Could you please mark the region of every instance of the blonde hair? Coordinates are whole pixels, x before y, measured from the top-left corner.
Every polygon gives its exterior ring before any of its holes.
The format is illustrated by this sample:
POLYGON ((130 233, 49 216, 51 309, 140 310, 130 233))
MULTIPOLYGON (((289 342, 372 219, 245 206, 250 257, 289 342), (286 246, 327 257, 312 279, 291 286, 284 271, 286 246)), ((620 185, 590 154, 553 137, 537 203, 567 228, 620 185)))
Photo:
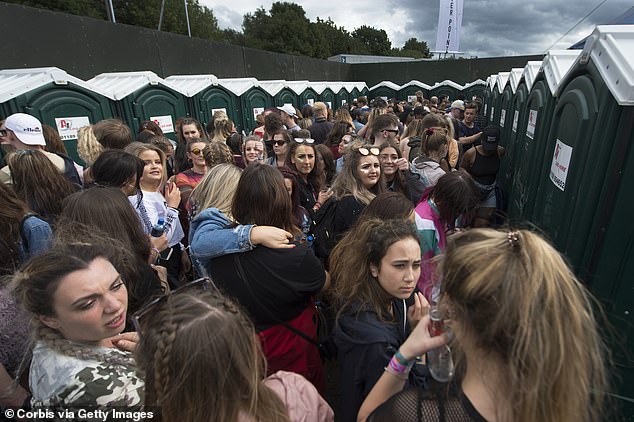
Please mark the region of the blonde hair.
POLYGON ((104 147, 98 142, 91 125, 85 126, 79 129, 77 135, 77 151, 80 158, 85 162, 87 166, 91 166, 103 151, 104 147))
POLYGON ((234 165, 222 163, 224 164, 218 164, 208 170, 200 183, 193 190, 189 200, 192 205, 192 218, 207 208, 218 208, 229 220, 233 220, 231 209, 237 186, 241 176, 242 170, 234 165))
POLYGON ((148 144, 137 142, 133 142, 123 150, 139 158, 140 154, 146 151, 151 151, 155 152, 159 155, 163 169, 162 174, 162 180, 159 188, 164 184, 167 178, 166 158, 165 154, 162 149, 157 146, 152 144, 148 144))
POLYGON ((161 406, 162 419, 168 421, 178 420, 187 422, 212 421, 236 421, 245 419, 278 422, 289 422, 288 412, 280 398, 262 382, 266 372, 266 362, 252 323, 232 301, 215 292, 187 292, 169 296, 153 310, 152 314, 141 321, 141 334, 136 356, 145 381, 145 406, 161 406))
POLYGON ((233 122, 227 118, 225 119, 217 119, 219 120, 214 119, 214 131, 212 141, 225 143, 227 138, 231 135, 233 127, 233 122))
POLYGON ((500 405, 497 410, 497 420, 530 421, 595 421, 601 419, 604 400, 608 387, 605 357, 608 353, 599 332, 592 308, 601 308, 584 287, 575 277, 561 255, 540 236, 525 230, 505 232, 488 229, 474 229, 450 238, 444 259, 441 259, 442 287, 441 306, 449 311, 456 339, 464 348, 465 354, 474 348, 499 360, 502 373, 496 375, 508 406, 500 405))

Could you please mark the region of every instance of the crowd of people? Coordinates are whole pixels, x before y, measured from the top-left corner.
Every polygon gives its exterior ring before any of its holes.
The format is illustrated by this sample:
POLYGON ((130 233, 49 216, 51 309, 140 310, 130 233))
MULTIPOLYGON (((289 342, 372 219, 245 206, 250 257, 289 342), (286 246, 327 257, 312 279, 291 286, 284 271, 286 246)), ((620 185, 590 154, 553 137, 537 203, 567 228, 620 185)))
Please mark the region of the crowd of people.
POLYGON ((607 350, 597 324, 597 305, 557 251, 537 233, 498 226, 501 206, 496 179, 504 153, 499 127, 483 125, 480 99, 424 97, 420 91, 413 102, 362 97, 334 111, 323 101, 297 108, 291 104, 266 109, 258 118, 258 127, 240 130, 224 111, 216 111, 204 125, 189 116, 176 120, 174 139, 170 139, 153 120, 142 122, 136 135, 122 120, 107 119, 78 130, 77 153, 83 166, 73 161, 56 131, 29 114, 15 113, 0 121, 0 140, 6 165, 0 169, 0 275, 4 276, 0 292, 0 407, 25 409, 106 408, 114 406, 134 412, 157 410, 162 420, 203 421, 537 421, 598 421, 604 417, 609 386, 607 350), (450 378, 440 380, 434 366, 443 360, 450 378))

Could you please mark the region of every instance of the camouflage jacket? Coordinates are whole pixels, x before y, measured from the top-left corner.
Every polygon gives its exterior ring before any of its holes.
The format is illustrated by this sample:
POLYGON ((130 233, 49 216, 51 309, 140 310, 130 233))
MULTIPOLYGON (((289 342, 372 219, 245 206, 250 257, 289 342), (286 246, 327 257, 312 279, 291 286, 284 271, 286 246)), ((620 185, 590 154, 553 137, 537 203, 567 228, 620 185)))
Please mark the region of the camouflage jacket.
MULTIPOLYGON (((118 406, 135 409, 140 409, 143 403, 144 384, 137 374, 134 364, 121 364, 107 363, 94 360, 86 360, 68 356, 59 353, 51 349, 42 342, 38 342, 33 351, 33 357, 30 370, 29 382, 32 393, 32 406, 37 407, 55 408, 76 407, 104 407, 118 406)), ((111 348, 100 348, 106 354, 118 354, 130 358, 131 354, 111 348)))

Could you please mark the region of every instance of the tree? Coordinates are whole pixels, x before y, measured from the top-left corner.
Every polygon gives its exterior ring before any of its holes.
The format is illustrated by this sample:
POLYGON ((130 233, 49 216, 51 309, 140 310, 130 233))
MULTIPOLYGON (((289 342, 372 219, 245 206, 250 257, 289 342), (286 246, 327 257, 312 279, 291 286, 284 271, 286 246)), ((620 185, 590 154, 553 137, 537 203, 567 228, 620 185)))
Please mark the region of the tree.
POLYGON ((103 0, 2 0, 9 3, 15 3, 27 6, 78 15, 101 19, 107 19, 105 6, 103 0))
POLYGON ((409 38, 405 43, 401 51, 410 51, 416 54, 414 57, 421 58, 430 58, 431 56, 428 45, 425 41, 418 41, 417 38, 409 38))
POLYGON ((370 54, 377 55, 389 55, 391 51, 391 43, 388 38, 387 33, 383 30, 378 30, 367 25, 363 25, 353 31, 352 36, 364 46, 370 54))

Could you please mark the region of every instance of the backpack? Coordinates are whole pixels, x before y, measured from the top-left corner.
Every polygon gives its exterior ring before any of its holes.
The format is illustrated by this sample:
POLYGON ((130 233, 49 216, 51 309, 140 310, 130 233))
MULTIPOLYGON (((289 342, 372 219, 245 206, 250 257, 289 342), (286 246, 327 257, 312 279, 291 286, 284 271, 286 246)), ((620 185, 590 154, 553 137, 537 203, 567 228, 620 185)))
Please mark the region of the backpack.
POLYGON ((408 159, 410 163, 417 157, 421 154, 422 141, 421 137, 417 136, 413 136, 411 137, 410 137, 407 144, 410 148, 408 159))
POLYGON ((81 179, 75 167, 75 163, 71 158, 66 155, 59 153, 55 154, 64 160, 64 171, 63 176, 69 181, 75 185, 80 188, 83 186, 81 179))
POLYGON ((312 231, 314 236, 314 240, 313 244, 315 255, 325 263, 329 255, 336 242, 335 241, 334 221, 335 217, 337 201, 333 198, 331 198, 322 205, 313 216, 313 227, 312 231))

